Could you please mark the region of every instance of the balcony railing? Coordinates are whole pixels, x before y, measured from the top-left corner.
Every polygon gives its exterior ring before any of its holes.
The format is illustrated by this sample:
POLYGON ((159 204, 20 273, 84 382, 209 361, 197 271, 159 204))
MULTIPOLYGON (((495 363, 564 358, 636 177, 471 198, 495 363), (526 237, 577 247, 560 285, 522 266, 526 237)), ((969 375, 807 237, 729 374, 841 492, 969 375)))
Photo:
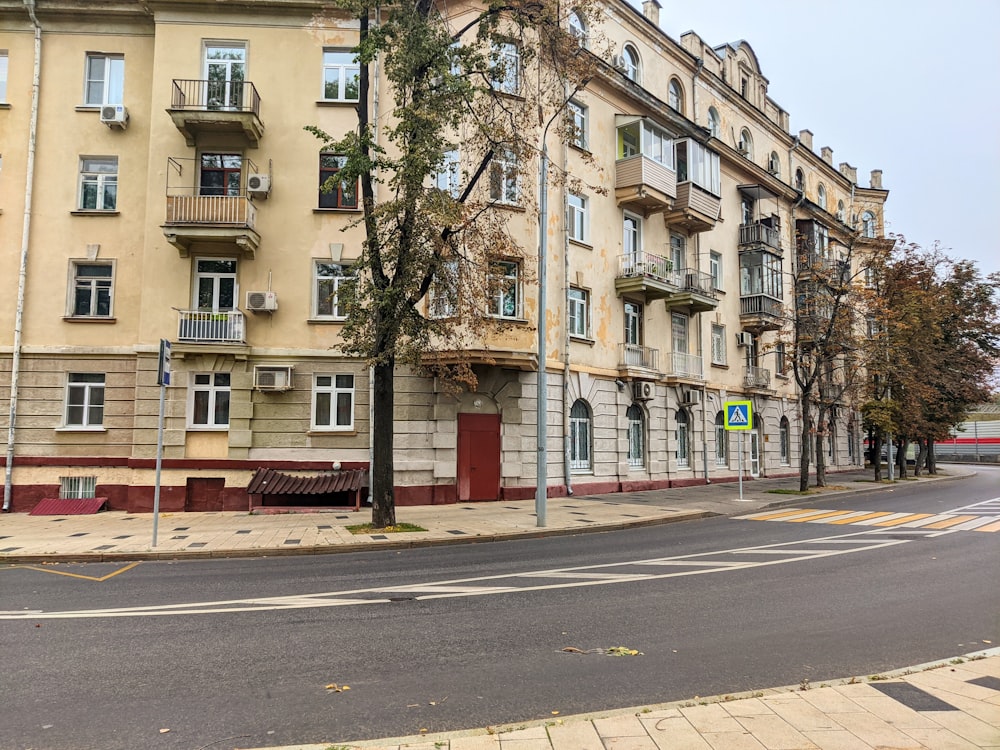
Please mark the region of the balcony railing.
POLYGON ((233 81, 174 79, 172 89, 171 108, 177 110, 249 112, 259 116, 260 108, 260 98, 253 83, 246 81, 233 81))
POLYGON ((741 296, 740 301, 740 315, 781 317, 783 309, 783 301, 767 295, 759 294, 757 295, 751 295, 741 296))
POLYGON ((677 272, 677 285, 685 291, 693 292, 714 299, 718 296, 714 285, 713 277, 708 273, 689 268, 685 268, 677 272))
POLYGON ((699 355, 695 355, 678 352, 670 352, 671 367, 667 374, 668 376, 681 377, 700 379, 704 378, 703 358, 699 355))
POLYGON ((619 360, 622 367, 631 368, 641 368, 649 370, 658 370, 658 350, 653 348, 633 344, 621 343, 619 346, 619 360))
POLYGON ((739 242, 740 246, 747 245, 763 244, 780 251, 780 231, 775 228, 758 221, 753 223, 740 225, 740 235, 739 242))
POLYGON ((619 256, 619 276, 624 277, 644 276, 653 278, 676 285, 676 278, 672 271, 672 263, 668 258, 641 251, 619 256))
POLYGON ((769 369, 752 366, 746 366, 744 372, 744 387, 748 388, 765 389, 770 387, 771 374, 769 369))
POLYGON ((179 310, 178 315, 178 340, 187 342, 204 343, 244 343, 245 319, 244 314, 238 310, 214 312, 208 311, 191 311, 179 310))
POLYGON ((256 221, 256 208, 246 195, 200 195, 197 188, 191 189, 171 189, 167 197, 166 224, 202 224, 239 226, 253 229, 256 221))

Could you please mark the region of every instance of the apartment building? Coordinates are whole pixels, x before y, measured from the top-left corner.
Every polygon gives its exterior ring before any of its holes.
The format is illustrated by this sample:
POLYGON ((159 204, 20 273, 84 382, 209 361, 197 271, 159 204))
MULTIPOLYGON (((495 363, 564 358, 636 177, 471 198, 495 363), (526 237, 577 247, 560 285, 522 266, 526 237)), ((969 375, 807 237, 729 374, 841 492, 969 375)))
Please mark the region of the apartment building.
MULTIPOLYGON (((306 476, 369 466, 370 368, 337 348, 344 315, 336 290, 348 280, 363 239, 356 186, 319 191, 340 165, 303 126, 340 134, 356 128, 358 22, 317 0, 255 0, 238 4, 139 0, 0 0, 0 262, 7 289, 0 302, 1 425, 8 430, 7 507, 21 512, 54 495, 108 497, 108 507, 140 511, 152 508, 160 408, 159 342, 170 341, 171 375, 164 402, 161 510, 246 509, 251 476, 265 468, 306 476)), ((771 477, 796 471, 801 430, 794 379, 789 376, 791 298, 802 237, 815 238, 809 250, 831 260, 859 233, 875 242, 881 236, 886 195, 877 169, 863 188, 847 162, 835 167, 831 148, 814 149, 810 131, 790 135, 788 113, 767 96, 767 79, 748 43, 711 45, 692 32, 675 41, 659 30, 657 0, 637 9, 620 0, 608 0, 603 29, 616 53, 569 106, 577 137, 547 143, 552 162, 600 191, 553 187, 547 216, 546 403, 537 409, 537 269, 538 225, 523 208, 537 203, 537 185, 505 183, 493 200, 508 205, 525 257, 502 267, 506 291, 483 307, 511 325, 471 353, 478 390, 454 395, 419 373, 400 370, 396 383, 395 463, 398 505, 533 497, 538 418, 548 424, 550 494, 621 491, 734 480, 742 457, 722 422, 725 401, 750 400, 756 422, 743 443, 746 474, 771 477)), ((862 463, 858 418, 846 407, 837 411, 826 463, 833 469, 862 463)), ((319 502, 341 504, 334 492, 319 502)))

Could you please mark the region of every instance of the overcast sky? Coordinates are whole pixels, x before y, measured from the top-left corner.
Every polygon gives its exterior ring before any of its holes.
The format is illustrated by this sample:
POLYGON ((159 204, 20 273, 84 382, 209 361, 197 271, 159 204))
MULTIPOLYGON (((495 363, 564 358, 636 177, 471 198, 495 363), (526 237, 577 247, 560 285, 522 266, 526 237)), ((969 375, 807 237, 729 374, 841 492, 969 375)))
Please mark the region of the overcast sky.
POLYGON ((859 185, 867 186, 871 169, 883 169, 883 186, 890 191, 886 210, 887 230, 928 248, 937 240, 953 256, 975 260, 983 274, 1000 270, 1000 47, 995 38, 1000 27, 1000 0, 840 0, 822 5, 781 0, 662 0, 661 27, 673 39, 692 29, 711 46, 743 39, 753 47, 769 85, 769 95, 790 115, 790 131, 809 129, 814 133, 814 151, 826 146, 833 148, 835 165, 845 161, 858 168, 859 185))

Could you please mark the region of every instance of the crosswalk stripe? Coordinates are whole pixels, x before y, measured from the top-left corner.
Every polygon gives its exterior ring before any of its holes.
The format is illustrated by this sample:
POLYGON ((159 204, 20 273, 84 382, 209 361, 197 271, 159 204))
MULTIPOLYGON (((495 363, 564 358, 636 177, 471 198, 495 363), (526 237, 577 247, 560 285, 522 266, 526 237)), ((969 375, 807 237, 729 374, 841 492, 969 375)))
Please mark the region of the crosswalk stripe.
POLYGON ((989 525, 981 526, 975 529, 977 531, 991 532, 1000 531, 1000 520, 987 524, 989 525))
POLYGON ((924 528, 939 529, 943 529, 952 527, 970 520, 973 520, 977 516, 967 515, 958 516, 924 526, 924 528))
POLYGON ((827 518, 843 516, 851 512, 840 510, 838 511, 818 512, 814 514, 803 517, 799 517, 788 519, 788 522, 793 523, 809 522, 827 518))
POLYGON ((771 520, 807 513, 819 512, 817 509, 803 509, 799 508, 775 513, 767 513, 759 515, 754 515, 742 517, 742 518, 756 520, 771 520))
POLYGON ((843 524, 854 523, 859 521, 863 521, 875 518, 883 518, 892 514, 888 512, 872 512, 856 517, 830 521, 831 524, 843 524))
POLYGON ((929 518, 933 514, 921 513, 916 513, 899 518, 878 522, 871 525, 879 527, 895 526, 914 521, 929 518))

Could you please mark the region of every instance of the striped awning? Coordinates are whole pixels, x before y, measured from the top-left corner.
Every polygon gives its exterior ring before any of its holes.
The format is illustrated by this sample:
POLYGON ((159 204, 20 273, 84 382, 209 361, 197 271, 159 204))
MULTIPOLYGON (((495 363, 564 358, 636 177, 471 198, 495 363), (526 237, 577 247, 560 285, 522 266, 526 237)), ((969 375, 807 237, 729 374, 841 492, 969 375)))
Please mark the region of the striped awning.
POLYGON ((321 495, 340 492, 357 491, 367 484, 367 471, 363 469, 323 472, 309 476, 298 476, 287 474, 271 469, 257 469, 247 488, 248 495, 273 495, 321 495))

